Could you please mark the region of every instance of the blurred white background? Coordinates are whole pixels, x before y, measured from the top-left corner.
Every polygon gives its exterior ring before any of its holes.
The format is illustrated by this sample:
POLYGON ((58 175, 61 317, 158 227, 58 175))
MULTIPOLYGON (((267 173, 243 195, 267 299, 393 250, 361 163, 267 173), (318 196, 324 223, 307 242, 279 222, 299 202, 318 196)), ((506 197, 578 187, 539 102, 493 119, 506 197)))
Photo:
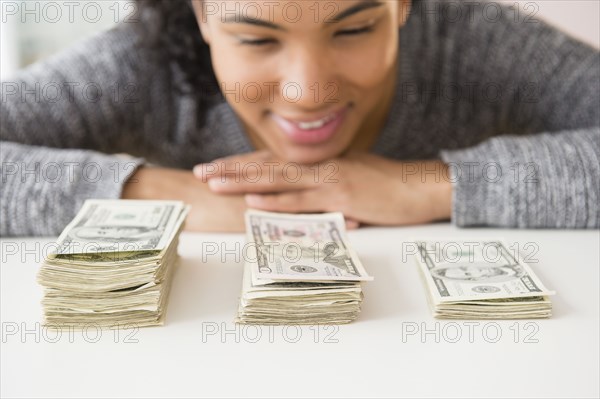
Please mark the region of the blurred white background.
MULTIPOLYGON (((87 35, 107 28, 129 17, 136 7, 131 0, 85 0, 81 1, 49 0, 0 0, 0 79, 7 79, 18 69, 63 48, 87 35)), ((600 47, 600 0, 539 0, 535 1, 515 0, 501 0, 502 2, 521 7, 521 18, 531 15, 544 19, 574 36, 596 47, 600 47)))
POLYGON ((537 17, 545 20, 567 32, 571 35, 597 48, 600 48, 600 0, 539 0, 535 1, 517 0, 501 0, 500 2, 514 5, 519 4, 523 10, 523 15, 530 15, 534 11, 537 17))
POLYGON ((57 0, 0 0, 0 78, 4 79, 10 76, 16 70, 61 49, 86 36, 108 28, 130 16, 135 9, 135 4, 130 0, 57 0))

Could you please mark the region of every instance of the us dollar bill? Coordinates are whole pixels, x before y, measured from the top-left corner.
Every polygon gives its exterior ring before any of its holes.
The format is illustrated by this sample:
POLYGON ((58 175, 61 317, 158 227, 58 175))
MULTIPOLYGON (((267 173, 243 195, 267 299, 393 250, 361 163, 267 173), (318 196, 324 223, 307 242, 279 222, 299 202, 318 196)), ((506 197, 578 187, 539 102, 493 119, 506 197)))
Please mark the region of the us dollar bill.
POLYGON ((256 246, 256 261, 252 263, 252 276, 258 280, 330 281, 365 281, 372 280, 364 268, 355 252, 350 248, 345 232, 345 223, 342 213, 335 213, 308 215, 283 214, 249 210, 245 214, 248 241, 256 246))
POLYGON ((50 326, 69 326, 82 329, 90 322, 102 327, 118 324, 127 324, 138 327, 163 324, 170 287, 179 257, 177 251, 179 239, 189 207, 181 201, 90 200, 85 202, 80 211, 59 237, 59 249, 45 258, 37 275, 37 280, 44 288, 43 308, 45 325, 50 326))
POLYGON ((416 257, 427 286, 435 304, 464 301, 508 299, 535 297, 541 297, 554 294, 554 291, 547 289, 529 266, 508 250, 506 245, 500 241, 425 241, 415 240, 418 252, 416 257))
MULTIPOLYGON (((124 200, 87 200, 72 222, 64 229, 58 240, 57 250, 50 254, 50 258, 59 257, 71 257, 75 259, 80 255, 90 258, 97 254, 117 253, 126 254, 134 258, 139 256, 139 252, 155 255, 164 249, 172 240, 177 228, 188 209, 182 201, 146 201, 124 200)), ((101 260, 101 256, 95 260, 101 260)))

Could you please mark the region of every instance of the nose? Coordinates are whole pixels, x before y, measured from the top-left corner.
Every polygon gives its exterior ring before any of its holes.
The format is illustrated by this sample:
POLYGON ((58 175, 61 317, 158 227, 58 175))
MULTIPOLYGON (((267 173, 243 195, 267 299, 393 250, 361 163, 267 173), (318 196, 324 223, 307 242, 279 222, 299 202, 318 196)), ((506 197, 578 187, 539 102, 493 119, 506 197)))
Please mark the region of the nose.
POLYGON ((317 48, 319 46, 303 46, 303 48, 296 49, 282 66, 283 70, 281 85, 281 94, 284 100, 298 109, 308 112, 327 108, 328 104, 335 103, 338 95, 339 89, 336 78, 336 66, 333 58, 328 51, 317 48))

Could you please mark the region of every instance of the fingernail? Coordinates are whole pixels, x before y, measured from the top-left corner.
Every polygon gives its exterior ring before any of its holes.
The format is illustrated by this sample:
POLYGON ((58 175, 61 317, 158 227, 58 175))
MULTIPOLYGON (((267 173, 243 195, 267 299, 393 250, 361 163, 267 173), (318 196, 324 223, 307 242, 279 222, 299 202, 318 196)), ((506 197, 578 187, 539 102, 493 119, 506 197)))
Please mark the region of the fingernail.
POLYGON ((202 165, 196 165, 193 169, 193 174, 197 177, 202 177, 203 173, 203 169, 202 165))

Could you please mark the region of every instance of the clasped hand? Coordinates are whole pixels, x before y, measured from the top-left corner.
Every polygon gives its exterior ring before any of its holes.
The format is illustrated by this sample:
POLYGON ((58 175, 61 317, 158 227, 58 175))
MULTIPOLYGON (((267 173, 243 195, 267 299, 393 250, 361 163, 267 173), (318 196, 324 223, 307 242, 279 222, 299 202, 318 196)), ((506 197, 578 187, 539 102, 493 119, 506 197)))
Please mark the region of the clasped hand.
POLYGON ((396 225, 419 224, 449 218, 451 213, 451 185, 448 179, 446 165, 439 161, 399 162, 368 153, 354 153, 313 165, 303 165, 282 161, 267 151, 259 151, 215 160, 210 163, 197 165, 193 170, 196 178, 206 183, 211 191, 220 195, 243 195, 247 207, 268 211, 293 213, 342 212, 348 221, 348 228, 356 227, 360 224, 377 225, 396 225))

